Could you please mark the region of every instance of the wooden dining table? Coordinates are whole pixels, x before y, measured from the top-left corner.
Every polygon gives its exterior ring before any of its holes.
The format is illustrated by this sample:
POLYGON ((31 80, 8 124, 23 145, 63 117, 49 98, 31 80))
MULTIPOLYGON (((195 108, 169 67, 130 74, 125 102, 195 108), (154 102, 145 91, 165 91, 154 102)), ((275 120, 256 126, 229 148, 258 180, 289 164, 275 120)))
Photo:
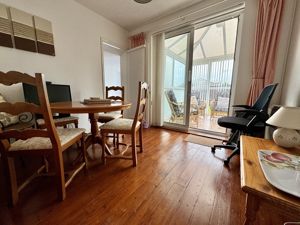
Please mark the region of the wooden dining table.
MULTIPOLYGON (((87 137, 85 142, 86 148, 86 149, 90 146, 96 144, 102 144, 102 139, 100 135, 99 126, 97 122, 97 117, 98 113, 109 112, 119 111, 124 110, 130 108, 131 104, 131 103, 116 101, 111 102, 113 103, 107 104, 84 104, 80 102, 63 102, 51 103, 50 105, 52 113, 56 113, 77 114, 87 114, 89 115, 89 119, 91 126, 91 132, 87 137)), ((111 155, 113 154, 109 149, 107 146, 106 149, 107 153, 111 155)))

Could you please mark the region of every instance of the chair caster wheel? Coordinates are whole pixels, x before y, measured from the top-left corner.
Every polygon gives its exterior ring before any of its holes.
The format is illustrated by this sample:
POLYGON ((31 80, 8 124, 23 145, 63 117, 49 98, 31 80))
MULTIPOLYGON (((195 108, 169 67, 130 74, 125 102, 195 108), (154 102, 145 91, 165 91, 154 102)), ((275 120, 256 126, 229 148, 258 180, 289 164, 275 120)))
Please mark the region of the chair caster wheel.
POLYGON ((215 153, 215 147, 211 147, 211 152, 214 153, 215 153))

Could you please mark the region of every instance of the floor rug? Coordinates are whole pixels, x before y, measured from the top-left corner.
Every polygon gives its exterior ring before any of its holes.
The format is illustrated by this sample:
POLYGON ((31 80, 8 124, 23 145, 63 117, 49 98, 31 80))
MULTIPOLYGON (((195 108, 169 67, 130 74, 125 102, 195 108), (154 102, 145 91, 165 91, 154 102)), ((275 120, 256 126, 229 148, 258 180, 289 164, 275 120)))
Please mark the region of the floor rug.
POLYGON ((184 141, 193 143, 206 146, 210 147, 214 145, 222 144, 222 140, 215 139, 201 136, 193 135, 189 134, 191 135, 188 135, 184 140, 184 141))

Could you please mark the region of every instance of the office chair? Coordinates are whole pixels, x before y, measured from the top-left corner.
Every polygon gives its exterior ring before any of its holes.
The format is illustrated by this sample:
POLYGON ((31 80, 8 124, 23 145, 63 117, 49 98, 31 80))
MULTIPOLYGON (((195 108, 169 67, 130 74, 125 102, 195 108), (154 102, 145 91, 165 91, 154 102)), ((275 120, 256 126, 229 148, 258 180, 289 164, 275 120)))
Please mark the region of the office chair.
POLYGON ((211 149, 212 153, 215 153, 216 148, 224 148, 228 149, 233 150, 232 154, 225 160, 224 159, 224 164, 227 165, 229 164, 231 158, 235 155, 239 154, 240 150, 239 141, 240 135, 244 134, 252 136, 263 136, 266 124, 266 120, 269 118, 268 111, 269 104, 273 95, 278 84, 276 83, 265 87, 256 101, 253 106, 245 105, 234 105, 233 107, 245 108, 239 110, 235 110, 236 116, 230 116, 222 117, 218 119, 218 125, 226 128, 231 129, 232 133, 228 141, 223 141, 227 143, 224 145, 214 145, 211 149))

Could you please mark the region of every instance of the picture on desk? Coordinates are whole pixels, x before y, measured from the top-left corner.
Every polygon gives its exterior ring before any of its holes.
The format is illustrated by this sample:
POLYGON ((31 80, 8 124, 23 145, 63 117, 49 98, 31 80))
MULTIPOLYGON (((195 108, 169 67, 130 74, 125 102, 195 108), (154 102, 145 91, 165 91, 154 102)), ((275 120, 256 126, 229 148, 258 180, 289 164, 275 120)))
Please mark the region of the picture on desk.
POLYGON ((296 156, 293 156, 286 154, 281 153, 273 152, 270 154, 268 154, 264 152, 260 153, 263 155, 263 160, 265 160, 265 162, 272 166, 279 168, 289 167, 296 170, 300 166, 300 158, 296 156))
POLYGON ((300 156, 289 154, 279 153, 275 151, 267 150, 259 150, 258 153, 259 162, 265 177, 270 184, 283 191, 298 197, 300 197, 300 156))

